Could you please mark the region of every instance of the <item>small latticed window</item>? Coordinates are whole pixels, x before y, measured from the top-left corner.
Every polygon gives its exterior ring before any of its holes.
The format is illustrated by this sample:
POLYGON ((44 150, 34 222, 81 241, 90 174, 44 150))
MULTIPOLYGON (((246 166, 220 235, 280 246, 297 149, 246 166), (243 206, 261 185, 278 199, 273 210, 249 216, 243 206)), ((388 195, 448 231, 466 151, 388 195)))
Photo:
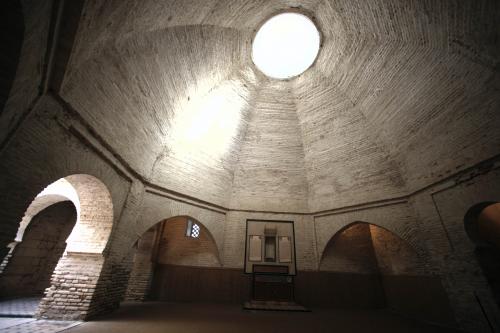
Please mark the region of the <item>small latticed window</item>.
POLYGON ((195 223, 190 219, 188 219, 187 222, 186 235, 187 237, 198 238, 200 234, 200 230, 201 230, 199 225, 195 223))

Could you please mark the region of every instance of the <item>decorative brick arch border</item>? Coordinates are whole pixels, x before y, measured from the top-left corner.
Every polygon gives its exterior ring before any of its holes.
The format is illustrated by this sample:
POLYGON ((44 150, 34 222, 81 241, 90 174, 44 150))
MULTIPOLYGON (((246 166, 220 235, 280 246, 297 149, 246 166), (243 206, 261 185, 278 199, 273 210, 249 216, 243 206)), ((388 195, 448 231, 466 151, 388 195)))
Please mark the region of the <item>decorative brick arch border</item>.
POLYGON ((73 230, 67 241, 67 252, 94 253, 102 253, 107 244, 113 223, 113 206, 111 200, 111 196, 105 185, 99 180, 93 176, 82 174, 78 174, 62 178, 46 187, 33 201, 28 208, 21 221, 15 240, 18 242, 22 241, 24 233, 32 219, 36 215, 44 209, 56 203, 64 201, 70 201, 75 205, 77 213, 77 221, 73 230))
POLYGON ((9 251, 2 261, 0 269, 0 274, 4 270, 13 254, 18 244, 22 242, 25 233, 33 218, 39 213, 50 206, 63 201, 71 201, 75 207, 78 215, 80 205, 77 193, 70 183, 63 178, 61 178, 48 186, 39 194, 35 198, 31 203, 25 213, 21 221, 14 241, 8 245, 9 251))
POLYGON ((47 186, 39 195, 38 194, 29 206, 22 219, 17 232, 15 240, 17 242, 21 242, 24 236, 26 230, 33 217, 48 207, 57 203, 65 201, 71 201, 74 205, 77 211, 77 217, 79 214, 79 209, 80 203, 76 191, 66 179, 62 178, 47 186))
POLYGON ((77 222, 67 241, 67 252, 90 253, 97 253, 102 254, 106 247, 110 236, 113 225, 113 205, 110 193, 105 184, 95 177, 84 174, 79 174, 66 177, 65 178, 74 188, 78 195, 79 205, 77 222))

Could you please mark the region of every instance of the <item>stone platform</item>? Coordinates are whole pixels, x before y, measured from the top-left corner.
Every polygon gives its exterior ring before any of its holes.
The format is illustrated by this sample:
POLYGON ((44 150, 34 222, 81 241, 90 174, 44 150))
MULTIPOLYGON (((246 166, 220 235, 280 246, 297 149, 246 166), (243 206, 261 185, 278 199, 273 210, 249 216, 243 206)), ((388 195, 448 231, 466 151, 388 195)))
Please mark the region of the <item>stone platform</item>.
POLYGON ((243 308, 246 310, 251 310, 274 311, 282 311, 303 312, 309 312, 310 310, 296 303, 292 302, 265 301, 257 301, 249 301, 244 303, 243 308))

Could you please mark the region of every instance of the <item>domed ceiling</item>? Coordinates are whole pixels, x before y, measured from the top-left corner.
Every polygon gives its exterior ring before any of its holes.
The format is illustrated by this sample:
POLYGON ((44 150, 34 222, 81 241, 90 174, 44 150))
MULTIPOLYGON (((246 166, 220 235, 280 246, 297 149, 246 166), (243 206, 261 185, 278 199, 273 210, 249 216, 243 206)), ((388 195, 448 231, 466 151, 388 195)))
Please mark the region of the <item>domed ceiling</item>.
POLYGON ((405 195, 498 153, 500 142, 498 113, 500 109, 498 1, 318 0, 312 1, 227 0, 117 1, 87 1, 60 95, 82 115, 129 165, 151 183, 218 205, 234 209, 300 212, 313 212, 405 195), (271 16, 291 9, 312 16, 322 34, 322 45, 315 63, 300 76, 285 80, 268 78, 255 67, 251 59, 252 40, 257 28, 271 16))

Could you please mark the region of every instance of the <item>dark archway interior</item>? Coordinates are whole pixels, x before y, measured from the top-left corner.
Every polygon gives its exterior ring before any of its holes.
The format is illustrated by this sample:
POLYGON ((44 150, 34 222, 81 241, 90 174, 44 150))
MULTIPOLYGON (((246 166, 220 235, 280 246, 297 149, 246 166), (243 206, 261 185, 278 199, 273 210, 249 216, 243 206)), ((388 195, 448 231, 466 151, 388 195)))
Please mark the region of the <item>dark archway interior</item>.
POLYGON ((71 232, 76 222, 76 211, 74 205, 68 201, 64 201, 50 206, 33 217, 27 229, 21 242, 17 244, 9 259, 3 272, 0 276, 1 297, 42 296, 44 290, 50 286, 50 280, 53 272, 66 247, 66 240, 71 232))
POLYGON ((500 203, 490 202, 485 202, 473 206, 467 213, 464 220, 464 224, 468 235, 475 244, 475 255, 486 279, 492 291, 496 302, 500 305, 500 213, 500 203))
POLYGON ((24 23, 23 11, 21 1, 17 0, 9 0, 0 2, 0 45, 2 45, 0 55, 0 115, 1 115, 10 93, 14 80, 18 66, 25 28, 24 23))

